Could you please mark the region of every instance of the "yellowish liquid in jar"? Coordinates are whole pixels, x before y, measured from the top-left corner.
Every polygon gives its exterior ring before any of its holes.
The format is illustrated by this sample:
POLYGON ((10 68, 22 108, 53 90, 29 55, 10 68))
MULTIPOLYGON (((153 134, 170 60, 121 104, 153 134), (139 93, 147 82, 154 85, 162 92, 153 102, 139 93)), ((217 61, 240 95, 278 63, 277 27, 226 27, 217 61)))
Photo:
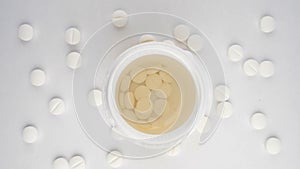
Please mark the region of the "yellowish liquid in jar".
POLYGON ((142 132, 149 134, 161 134, 169 131, 177 121, 181 111, 181 91, 179 87, 177 82, 170 73, 166 71, 159 68, 153 67, 146 68, 141 68, 134 71, 131 71, 129 75, 124 75, 120 77, 121 82, 116 94, 118 108, 120 113, 126 122, 132 127, 142 132))

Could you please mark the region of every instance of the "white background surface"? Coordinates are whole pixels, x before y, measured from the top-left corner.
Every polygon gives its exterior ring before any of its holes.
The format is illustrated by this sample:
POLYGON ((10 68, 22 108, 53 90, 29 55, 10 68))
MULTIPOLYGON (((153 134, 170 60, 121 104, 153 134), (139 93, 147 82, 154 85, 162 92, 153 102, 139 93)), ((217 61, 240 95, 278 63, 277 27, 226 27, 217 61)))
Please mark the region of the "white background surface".
POLYGON ((153 0, 149 1, 137 0, 115 0, 81 1, 68 0, 62 1, 0 0, 0 19, 1 23, 0 32, 1 41, 0 50, 0 127, 0 162, 1 168, 12 169, 35 169, 39 168, 50 169, 53 159, 60 155, 69 158, 75 154, 80 154, 85 157, 88 169, 103 168, 109 168, 105 159, 106 153, 97 147, 85 136, 76 119, 71 97, 72 71, 65 65, 67 53, 74 49, 79 49, 91 34, 99 27, 109 21, 113 11, 120 8, 130 13, 154 11, 171 13, 187 19, 199 27, 215 45, 223 64, 227 81, 232 92, 231 101, 234 107, 234 114, 231 118, 224 120, 211 140, 204 145, 199 146, 192 140, 185 144, 179 155, 174 157, 165 156, 144 160, 125 160, 121 168, 132 169, 172 168, 177 169, 183 168, 192 169, 204 168, 209 169, 281 169, 285 168, 294 169, 300 168, 300 108, 299 104, 300 98, 299 56, 300 50, 300 2, 296 0, 257 0, 251 1, 229 0, 225 1, 209 0, 153 0), (258 76, 250 78, 245 76, 241 68, 243 61, 251 57, 261 61, 266 59, 274 62, 276 71, 274 76, 268 80, 258 76), (59 96, 65 100, 67 112, 61 116, 55 117, 48 113, 48 101, 54 96, 59 96), (71 26, 76 26, 82 31, 82 41, 78 47, 70 47, 64 41, 64 31, 71 26), (239 43, 244 47, 246 57, 240 63, 233 63, 228 60, 226 54, 228 46, 233 43, 239 43), (282 151, 279 155, 271 156, 264 150, 264 140, 270 136, 278 136, 282 142, 282 151), (29 79, 30 71, 36 67, 46 70, 48 80, 43 87, 37 88, 31 85, 29 79), (38 141, 32 145, 25 144, 22 140, 22 129, 28 124, 33 124, 37 126, 40 136, 38 141), (17 28, 22 23, 29 23, 34 27, 35 33, 33 40, 28 43, 22 43, 17 37, 17 28), (259 31, 259 18, 267 14, 272 15, 276 21, 276 30, 271 34, 267 35, 259 31), (249 123, 249 118, 256 111, 263 111, 267 117, 267 128, 261 131, 254 130, 249 123))

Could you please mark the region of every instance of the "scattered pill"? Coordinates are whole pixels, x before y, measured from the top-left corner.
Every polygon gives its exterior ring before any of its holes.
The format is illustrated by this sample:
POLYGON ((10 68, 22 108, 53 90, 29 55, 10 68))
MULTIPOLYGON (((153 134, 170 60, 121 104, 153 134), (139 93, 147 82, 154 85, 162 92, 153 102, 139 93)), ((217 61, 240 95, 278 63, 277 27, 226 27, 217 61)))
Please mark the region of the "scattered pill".
POLYGON ((31 73, 30 80, 31 78, 31 84, 34 86, 41 86, 45 83, 46 79, 46 75, 44 71, 42 69, 36 68, 38 69, 34 69, 31 73))
POLYGON ((228 100, 229 100, 230 96, 230 90, 227 86, 223 85, 220 85, 216 87, 215 90, 214 96, 215 96, 216 101, 222 102, 228 100))
POLYGON ((132 81, 139 84, 139 83, 143 83, 146 79, 147 76, 147 72, 145 71, 141 71, 143 72, 140 72, 134 77, 132 81))
POLYGON ((189 27, 188 27, 185 25, 179 25, 177 26, 176 26, 173 32, 173 35, 175 39, 181 42, 183 42, 187 40, 190 34, 190 30, 189 27))
POLYGON ((24 128, 23 131, 23 138, 24 142, 31 144, 37 141, 38 137, 38 131, 36 127, 32 126, 28 126, 24 128))
POLYGON ((112 17, 112 22, 114 26, 119 28, 124 27, 127 25, 128 21, 128 14, 123 10, 117 10, 113 12, 112 17))
POLYGON ((265 147, 269 154, 274 155, 279 154, 281 150, 281 142, 278 138, 274 137, 271 137, 267 139, 265 143, 265 147))
POLYGON ((102 91, 101 91, 97 89, 95 89, 91 90, 88 94, 88 101, 91 106, 98 107, 102 105, 102 91))
POLYGON ((64 158, 62 157, 60 157, 54 160, 52 165, 53 169, 70 169, 68 161, 64 158))
POLYGON ((139 40, 139 43, 151 42, 155 41, 155 37, 153 35, 145 34, 146 35, 142 35, 139 40))
POLYGON ((65 106, 64 101, 60 98, 54 98, 50 100, 49 105, 49 112, 54 115, 60 115, 65 112, 65 106))
POLYGON ((260 130, 265 128, 266 126, 266 118, 264 114, 262 113, 256 113, 252 115, 250 121, 251 124, 254 129, 260 130))
POLYGON ((275 27, 275 19, 271 16, 265 16, 261 18, 260 21, 260 28, 262 32, 266 33, 270 33, 274 31, 275 27))
POLYGON ((274 72, 274 64, 270 61, 263 61, 262 63, 261 61, 259 68, 259 72, 261 76, 267 78, 273 76, 274 72))
POLYGON ((113 151, 109 153, 108 153, 106 157, 107 163, 113 168, 117 168, 121 166, 123 161, 122 154, 118 151, 113 151))
POLYGON ((228 58, 233 62, 237 62, 241 60, 244 56, 244 52, 242 46, 238 45, 239 44, 235 44, 231 46, 230 46, 228 50, 228 58))
POLYGON ((126 108, 129 109, 133 109, 135 104, 135 97, 133 93, 131 92, 126 92, 126 93, 124 97, 124 103, 126 108))
POLYGON ((256 60, 252 59, 248 59, 248 60, 244 62, 243 67, 244 73, 248 76, 255 76, 258 72, 259 68, 259 64, 256 60))
POLYGON ((187 46, 191 49, 195 51, 199 51, 203 48, 204 42, 203 38, 199 35, 194 34, 196 35, 192 35, 188 38, 187 42, 187 46))
POLYGON ((143 98, 149 98, 151 93, 148 87, 144 86, 145 85, 141 85, 137 87, 134 92, 134 95, 137 100, 139 100, 143 98))
POLYGON ((174 156, 178 155, 181 149, 181 145, 177 145, 175 146, 167 153, 169 157, 170 156, 174 156))
POLYGON ((33 36, 34 33, 33 28, 31 25, 27 24, 24 24, 20 25, 20 26, 18 30, 18 35, 19 39, 21 39, 23 41, 28 41, 32 40, 33 36))
POLYGON ((83 157, 76 155, 78 156, 74 156, 70 159, 69 163, 70 169, 85 169, 86 167, 85 161, 83 157))
POLYGON ((77 28, 73 27, 72 27, 68 29, 67 29, 65 33, 65 41, 70 45, 75 45, 79 44, 81 38, 81 34, 79 30, 77 28))
POLYGON ((149 75, 147 78, 145 83, 147 87, 149 87, 151 89, 159 89, 162 85, 162 80, 161 76, 160 76, 157 74, 151 74, 153 75, 149 75))
POLYGON ((228 118, 233 114, 232 105, 230 102, 226 101, 224 102, 222 102, 217 105, 217 111, 221 116, 223 118, 228 118))
POLYGON ((80 53, 76 52, 70 52, 67 56, 67 66, 72 69, 76 69, 80 67, 81 65, 81 57, 80 53))

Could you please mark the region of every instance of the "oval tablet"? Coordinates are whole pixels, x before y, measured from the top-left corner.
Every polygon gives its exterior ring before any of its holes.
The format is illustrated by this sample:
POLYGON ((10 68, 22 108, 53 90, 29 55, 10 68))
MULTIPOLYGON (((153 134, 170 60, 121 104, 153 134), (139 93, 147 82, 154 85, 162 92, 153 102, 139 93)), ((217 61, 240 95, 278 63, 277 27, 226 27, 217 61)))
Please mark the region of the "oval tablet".
POLYGON ((146 112, 151 109, 151 105, 150 100, 146 98, 141 98, 143 99, 138 100, 136 105, 135 110, 142 113, 145 112, 146 112))
POLYGON ((173 86, 172 85, 167 83, 163 83, 161 87, 160 86, 160 90, 162 90, 167 96, 168 97, 172 94, 173 86))
POLYGON ((151 93, 148 87, 144 86, 145 85, 141 85, 137 87, 134 92, 134 95, 137 100, 139 100, 143 98, 147 98, 147 99, 149 98, 151 93))
POLYGON ((163 82, 162 81, 161 75, 160 77, 158 74, 151 74, 153 75, 149 75, 147 78, 145 83, 147 87, 149 87, 151 89, 159 89, 162 85, 163 82))
POLYGON ((143 72, 140 72, 134 77, 132 81, 139 84, 139 83, 143 83, 146 79, 147 76, 147 72, 145 71, 141 71, 143 72))

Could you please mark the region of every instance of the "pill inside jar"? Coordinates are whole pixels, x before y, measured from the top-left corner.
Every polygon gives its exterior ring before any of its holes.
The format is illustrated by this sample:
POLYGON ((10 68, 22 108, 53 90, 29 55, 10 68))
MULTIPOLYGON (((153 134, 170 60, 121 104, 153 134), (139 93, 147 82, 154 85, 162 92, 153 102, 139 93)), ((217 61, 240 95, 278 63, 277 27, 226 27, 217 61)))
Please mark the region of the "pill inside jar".
POLYGON ((116 87, 115 100, 118 107, 119 113, 129 126, 141 132, 148 134, 162 134, 173 130, 181 126, 189 117, 192 114, 195 102, 195 86, 192 77, 187 69, 180 63, 174 59, 161 55, 147 55, 139 58, 127 65, 120 75, 116 87))

